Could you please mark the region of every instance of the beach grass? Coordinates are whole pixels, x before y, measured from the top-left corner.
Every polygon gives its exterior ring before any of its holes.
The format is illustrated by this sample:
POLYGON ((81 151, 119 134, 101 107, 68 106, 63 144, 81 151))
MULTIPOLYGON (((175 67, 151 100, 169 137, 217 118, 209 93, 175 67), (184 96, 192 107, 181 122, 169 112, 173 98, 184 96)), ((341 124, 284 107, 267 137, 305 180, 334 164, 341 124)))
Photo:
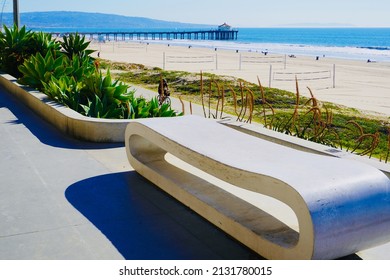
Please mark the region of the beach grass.
MULTIPOLYGON (((100 67, 111 70, 117 78, 124 82, 142 86, 156 91, 161 77, 166 78, 171 91, 171 95, 196 104, 202 104, 209 107, 206 116, 215 118, 222 115, 218 111, 222 109, 226 113, 237 115, 245 111, 247 122, 252 121, 260 123, 271 129, 288 134, 362 155, 373 157, 385 162, 389 162, 389 152, 390 144, 389 140, 390 120, 387 116, 374 115, 351 108, 328 102, 320 102, 315 97, 315 93, 311 92, 312 98, 304 97, 299 94, 300 88, 295 92, 265 87, 230 76, 223 76, 207 73, 192 73, 184 71, 166 71, 156 67, 149 67, 139 64, 116 62, 105 60, 100 60, 100 67), (236 106, 249 107, 244 110, 237 110, 236 106), (251 105, 248 96, 253 96, 251 105)), ((236 117, 244 121, 243 115, 236 117)))

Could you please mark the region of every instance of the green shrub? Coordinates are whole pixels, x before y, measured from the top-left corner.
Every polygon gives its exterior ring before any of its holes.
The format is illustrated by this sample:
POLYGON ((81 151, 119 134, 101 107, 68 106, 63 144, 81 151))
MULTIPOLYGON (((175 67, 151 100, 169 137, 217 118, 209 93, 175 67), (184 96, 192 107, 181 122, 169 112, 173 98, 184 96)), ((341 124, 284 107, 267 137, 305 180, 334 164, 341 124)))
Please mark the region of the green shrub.
POLYGON ((96 67, 91 61, 88 57, 81 57, 74 55, 72 59, 64 60, 69 63, 65 65, 67 66, 67 72, 72 76, 78 81, 84 80, 86 76, 87 78, 91 75, 96 71, 96 67))
POLYGON ((77 55, 79 58, 83 58, 88 57, 89 59, 93 59, 89 55, 96 51, 88 49, 90 43, 89 41, 85 41, 85 36, 81 36, 81 35, 77 33, 75 34, 69 34, 69 36, 63 36, 63 42, 61 43, 62 51, 65 55, 66 54, 70 59, 77 55))
POLYGON ((156 98, 150 101, 134 97, 134 90, 130 90, 129 85, 113 80, 109 71, 103 76, 102 72, 97 70, 93 58, 89 55, 95 51, 88 49, 90 43, 85 41, 85 37, 78 34, 73 34, 63 37, 62 44, 53 39, 51 35, 42 32, 34 33, 23 27, 19 29, 15 26, 10 29, 4 27, 6 33, 0 33, 0 67, 7 72, 17 77, 20 84, 30 86, 43 92, 51 99, 64 105, 86 116, 100 118, 126 119, 133 118, 177 116, 176 112, 171 109, 169 105, 158 106, 158 102, 156 98))
POLYGON ((40 32, 27 31, 25 25, 19 29, 15 24, 11 29, 4 26, 4 33, 0 33, 0 65, 1 69, 17 78, 21 77, 23 75, 19 70, 19 66, 23 64, 28 59, 33 55, 39 53, 44 57, 49 51, 56 55, 60 50, 60 43, 54 40, 51 34, 40 32))
POLYGON ((27 85, 39 90, 43 90, 43 84, 50 81, 52 76, 59 78, 63 76, 69 75, 71 71, 66 65, 67 64, 66 60, 68 59, 66 56, 62 55, 56 58, 54 57, 52 52, 48 52, 44 58, 40 53, 32 56, 27 60, 18 68, 20 72, 23 76, 17 80, 20 84, 27 85))
POLYGON ((102 100, 98 96, 94 95, 91 101, 89 98, 86 105, 81 105, 84 111, 85 112, 80 112, 89 117, 99 118, 116 119, 123 119, 126 111, 127 111, 125 107, 110 102, 107 96, 103 96, 102 100))
POLYGON ((61 47, 61 43, 53 39, 51 34, 42 32, 33 32, 29 42, 29 45, 31 49, 31 55, 36 55, 34 54, 39 53, 43 56, 47 56, 45 55, 49 52, 51 52, 55 55, 59 54, 61 47))
POLYGON ((129 86, 125 84, 120 82, 117 80, 113 81, 109 69, 104 77, 101 71, 96 71, 84 79, 85 86, 84 91, 87 97, 95 96, 95 95, 102 99, 106 97, 110 102, 119 105, 127 102, 132 98, 132 94, 128 92, 129 86))
POLYGON ((50 82, 52 77, 58 79, 64 76, 70 76, 74 77, 76 81, 80 81, 95 71, 94 65, 90 63, 89 58, 79 58, 78 56, 74 56, 72 60, 65 55, 59 53, 56 58, 52 51, 47 52, 44 58, 39 52, 28 59, 19 67, 19 71, 23 76, 17 80, 18 82, 24 85, 28 85, 42 91, 44 87, 43 84, 50 82))
POLYGON ((67 77, 69 76, 63 76, 58 79, 51 75, 51 79, 48 83, 44 83, 43 86, 44 87, 43 92, 49 96, 53 100, 64 105, 65 105, 74 110, 80 112, 82 108, 80 103, 82 102, 82 98, 81 91, 83 87, 82 82, 78 82, 73 76, 67 77))
POLYGON ((95 72, 84 79, 84 87, 82 91, 87 101, 83 106, 84 114, 91 117, 104 118, 117 118, 121 119, 128 118, 129 114, 129 109, 128 102, 134 98, 134 91, 129 91, 129 86, 118 81, 113 81, 109 70, 105 76, 103 76, 102 72, 96 70, 95 72))
POLYGON ((130 114, 128 118, 133 119, 145 118, 164 117, 171 117, 180 116, 183 114, 175 112, 177 111, 172 110, 169 104, 164 104, 160 106, 158 102, 157 97, 155 97, 148 101, 143 98, 136 98, 132 99, 129 105, 130 109, 130 114))
POLYGON ((30 57, 31 53, 31 49, 29 43, 32 37, 32 31, 26 31, 25 27, 20 28, 20 29, 15 26, 9 29, 4 24, 4 33, 0 32, 0 65, 1 69, 10 74, 16 77, 20 77, 20 74, 18 70, 18 66, 22 64, 26 58, 30 57))

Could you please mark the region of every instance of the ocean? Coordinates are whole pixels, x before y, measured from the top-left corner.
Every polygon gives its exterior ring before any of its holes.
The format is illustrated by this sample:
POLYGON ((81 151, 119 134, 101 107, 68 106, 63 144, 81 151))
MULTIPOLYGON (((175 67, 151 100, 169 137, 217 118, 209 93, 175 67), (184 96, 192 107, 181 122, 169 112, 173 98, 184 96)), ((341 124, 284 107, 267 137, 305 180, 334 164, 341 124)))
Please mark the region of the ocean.
POLYGON ((390 62, 390 28, 239 28, 238 41, 196 41, 176 42, 183 44, 190 44, 194 46, 198 46, 240 50, 241 51, 264 52, 279 54, 295 55, 324 56, 336 58, 360 60, 383 61, 390 62))
MULTIPOLYGON (((265 52, 277 54, 319 56, 324 56, 336 58, 360 60, 383 61, 390 62, 390 28, 238 28, 238 40, 234 41, 183 40, 169 40, 170 44, 183 45, 187 45, 244 51, 259 52, 265 52)), ((92 32, 105 31, 163 31, 165 30, 148 29, 136 30, 132 29, 126 30, 122 29, 118 30, 95 30, 88 29, 84 30, 67 30, 66 31, 92 32)), ((163 43, 160 41, 148 40, 151 43, 163 43)), ((46 30, 44 31, 55 31, 64 32, 65 30, 46 30)))

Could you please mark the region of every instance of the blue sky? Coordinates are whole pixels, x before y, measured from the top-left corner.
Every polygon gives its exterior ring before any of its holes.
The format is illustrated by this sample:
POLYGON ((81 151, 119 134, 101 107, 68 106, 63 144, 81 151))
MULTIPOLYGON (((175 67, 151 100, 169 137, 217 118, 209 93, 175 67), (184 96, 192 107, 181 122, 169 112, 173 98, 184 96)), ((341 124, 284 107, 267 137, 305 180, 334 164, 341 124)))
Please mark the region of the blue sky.
MULTIPOLYGON (((20 12, 43 11, 77 11, 107 13, 131 16, 146 17, 163 20, 194 23, 219 24, 226 22, 236 27, 265 27, 297 25, 305 25, 322 26, 331 24, 350 26, 377 27, 390 27, 390 0, 301 0, 297 1, 291 0, 201 0, 140 0, 136 1, 130 0, 19 0, 20 12)), ((12 0, 6 0, 5 12, 12 11, 12 0)))

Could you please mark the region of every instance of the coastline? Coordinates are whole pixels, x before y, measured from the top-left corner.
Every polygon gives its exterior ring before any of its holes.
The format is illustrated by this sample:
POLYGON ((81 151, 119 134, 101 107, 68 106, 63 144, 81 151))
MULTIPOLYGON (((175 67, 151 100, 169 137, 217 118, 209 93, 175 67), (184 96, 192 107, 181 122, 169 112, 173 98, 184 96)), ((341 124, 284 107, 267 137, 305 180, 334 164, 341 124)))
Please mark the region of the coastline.
POLYGON ((326 56, 297 55, 269 53, 265 54, 258 50, 254 51, 246 51, 230 49, 223 49, 216 47, 217 42, 208 41, 205 46, 198 46, 196 41, 181 42, 177 44, 170 41, 114 41, 102 43, 93 41, 89 47, 97 51, 92 55, 118 62, 136 63, 168 70, 179 70, 199 73, 200 71, 240 78, 256 84, 258 76, 263 85, 295 92, 295 76, 298 76, 301 95, 309 96, 309 92, 306 87, 310 87, 315 95, 319 100, 331 102, 375 114, 390 116, 390 84, 387 79, 390 75, 390 62, 370 62, 359 60, 334 58, 326 56))

